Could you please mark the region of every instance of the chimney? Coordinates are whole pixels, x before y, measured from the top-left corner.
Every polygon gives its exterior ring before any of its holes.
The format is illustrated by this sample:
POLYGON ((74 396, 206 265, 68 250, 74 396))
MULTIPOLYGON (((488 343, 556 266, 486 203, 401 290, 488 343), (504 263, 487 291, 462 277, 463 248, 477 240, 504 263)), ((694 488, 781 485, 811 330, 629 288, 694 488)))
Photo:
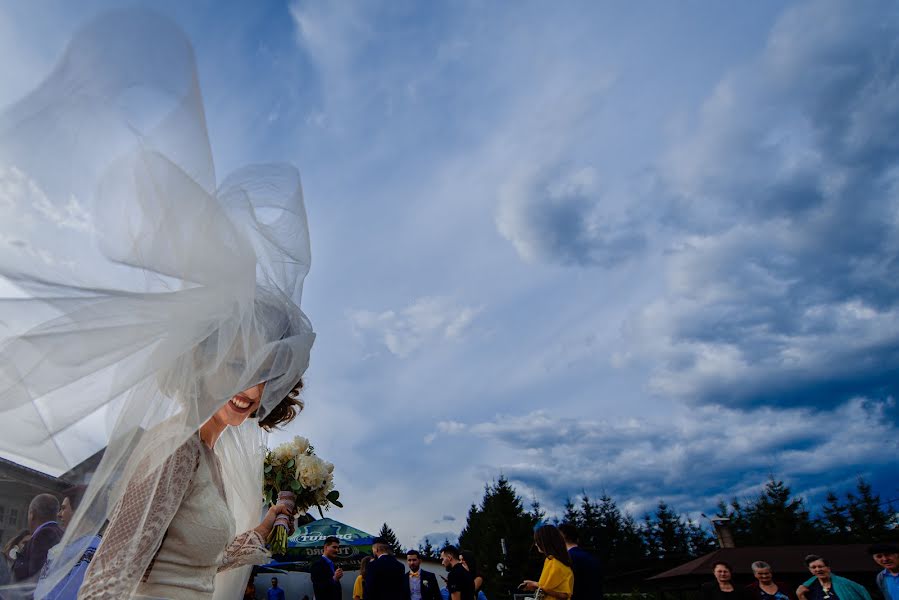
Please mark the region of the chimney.
POLYGON ((734 548, 736 547, 730 527, 730 521, 728 518, 718 517, 714 517, 709 520, 712 522, 716 535, 718 543, 720 548, 734 548))

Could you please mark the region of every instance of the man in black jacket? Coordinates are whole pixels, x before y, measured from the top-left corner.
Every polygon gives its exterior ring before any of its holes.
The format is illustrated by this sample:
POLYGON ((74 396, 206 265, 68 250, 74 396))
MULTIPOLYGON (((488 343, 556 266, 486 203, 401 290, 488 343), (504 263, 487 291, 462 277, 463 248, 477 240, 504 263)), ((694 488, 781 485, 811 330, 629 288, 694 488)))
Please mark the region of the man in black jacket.
POLYGON ((343 570, 334 563, 339 554, 340 542, 338 537, 330 536, 325 539, 323 546, 322 557, 312 565, 310 572, 314 594, 316 600, 342 600, 340 579, 343 575, 343 570))
POLYGON ((365 600, 409 600, 409 585, 404 566, 391 554, 389 545, 382 538, 376 538, 372 546, 372 552, 376 558, 367 565, 365 580, 365 600))
POLYGON ((63 535, 63 531, 56 521, 60 505, 58 499, 50 494, 40 494, 31 501, 28 511, 28 519, 31 536, 24 548, 15 559, 13 566, 13 574, 16 581, 20 582, 36 580, 47 559, 49 549, 58 543, 63 535))
POLYGON ((409 583, 410 600, 441 600, 441 596, 438 582, 435 574, 421 569, 421 562, 420 553, 416 550, 409 550, 406 556, 409 569, 407 575, 409 583))

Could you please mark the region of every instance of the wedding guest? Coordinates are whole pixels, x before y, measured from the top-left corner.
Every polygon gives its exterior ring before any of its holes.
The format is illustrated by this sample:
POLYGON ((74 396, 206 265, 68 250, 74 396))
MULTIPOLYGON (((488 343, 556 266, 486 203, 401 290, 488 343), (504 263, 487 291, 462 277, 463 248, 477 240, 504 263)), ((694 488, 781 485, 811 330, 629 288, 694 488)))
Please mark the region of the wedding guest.
POLYGON ((408 600, 410 591, 409 584, 403 565, 391 554, 389 545, 383 538, 376 538, 372 546, 372 551, 375 558, 367 567, 364 583, 365 600, 408 600))
POLYGON ((14 536, 4 545, 3 552, 4 557, 11 565, 17 557, 19 552, 23 550, 25 545, 30 538, 30 531, 27 529, 23 529, 14 536))
POLYGON ((815 555, 809 555, 805 557, 805 561, 813 577, 798 588, 796 594, 800 600, 872 600, 870 595, 864 587, 854 581, 832 574, 829 562, 821 556, 815 555))
POLYGON ((476 596, 474 589, 474 579, 470 572, 461 564, 459 549, 452 545, 448 545, 441 551, 440 555, 442 564, 448 571, 448 575, 446 579, 446 589, 448 593, 449 600, 475 600, 476 596))
POLYGON ((28 511, 28 519, 31 536, 29 540, 18 554, 13 565, 13 573, 15 581, 21 582, 37 578, 47 559, 48 551, 61 540, 63 533, 56 520, 59 512, 59 502, 56 497, 50 494, 40 494, 31 501, 28 511))
POLYGON ((793 596, 786 585, 782 582, 776 582, 773 577, 772 570, 769 564, 763 561, 755 561, 751 566, 756 581, 750 584, 745 588, 747 600, 794 600, 793 596))
POLYGON ((732 582, 732 569, 730 565, 723 561, 717 561, 712 565, 715 582, 707 582, 702 585, 701 594, 703 600, 738 600, 739 594, 732 582))
POLYGON ((887 543, 871 545, 868 550, 874 560, 883 570, 879 572, 876 578, 876 582, 885 600, 899 600, 899 545, 887 543))
POLYGON ((475 593, 477 597, 481 597, 481 590, 483 586, 484 580, 477 567, 476 559, 473 552, 466 550, 460 550, 460 560, 464 568, 466 568, 472 576, 474 581, 475 593))
POLYGON ((574 577, 571 567, 571 560, 562 535, 554 525, 543 525, 536 529, 534 536, 534 541, 538 551, 545 555, 544 564, 539 581, 525 580, 518 586, 528 591, 542 591, 546 597, 566 600, 570 598, 573 592, 574 577))
POLYGON ((563 537, 571 559, 574 582, 572 600, 602 600, 603 596, 602 585, 603 581, 600 562, 593 554, 579 547, 579 536, 577 528, 569 523, 561 523, 558 528, 563 537))
POLYGON ((409 568, 408 575, 410 595, 411 600, 440 600, 440 595, 439 585, 436 576, 434 573, 421 569, 421 557, 418 551, 413 549, 408 551, 406 557, 407 564, 409 568))
MULTIPOLYGON (((82 537, 71 541, 64 547, 59 543, 49 550, 47 561, 41 573, 34 596, 48 600, 75 600, 77 596, 87 570, 101 540, 99 535, 82 537), (48 589, 50 583, 47 576, 53 564, 61 560, 65 564, 79 558, 69 571, 52 589, 48 589)), ((62 530, 66 530, 71 522, 73 515, 80 505, 87 488, 83 484, 71 487, 64 492, 58 518, 58 522, 62 530)))
POLYGON ((367 566, 374 558, 370 556, 365 556, 361 561, 359 574, 354 582, 353 593, 353 600, 362 600, 364 597, 364 581, 367 570, 367 566))
POLYGON ((267 591, 267 600, 286 600, 285 593, 283 589, 278 586, 278 580, 275 576, 271 580, 271 587, 267 591))
POLYGON ((310 572, 315 600, 341 600, 341 579, 344 571, 334 563, 339 554, 340 540, 334 536, 328 536, 323 543, 322 557, 312 565, 310 572))

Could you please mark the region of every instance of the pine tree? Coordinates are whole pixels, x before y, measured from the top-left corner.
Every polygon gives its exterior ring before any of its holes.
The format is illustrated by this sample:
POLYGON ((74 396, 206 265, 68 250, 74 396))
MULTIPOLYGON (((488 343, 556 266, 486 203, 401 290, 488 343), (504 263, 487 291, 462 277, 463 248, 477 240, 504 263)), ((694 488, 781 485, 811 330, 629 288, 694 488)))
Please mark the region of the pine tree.
POLYGON ((404 554, 404 550, 396 535, 386 522, 382 526, 382 527, 377 537, 383 538, 395 556, 401 556, 404 554))
POLYGON ((489 597, 506 597, 509 589, 514 589, 519 582, 540 569, 541 564, 531 550, 533 543, 533 529, 536 522, 535 515, 525 510, 521 499, 507 479, 501 476, 495 484, 486 487, 484 497, 479 507, 473 504, 469 511, 468 520, 459 537, 460 547, 472 551, 475 555, 481 573, 485 578, 485 594, 489 597), (506 568, 499 574, 496 567, 500 562, 506 568), (504 556, 503 547, 507 550, 504 556))
POLYGON ((529 512, 529 514, 536 524, 542 522, 546 519, 546 512, 542 508, 542 506, 538 500, 535 495, 531 503, 531 509, 529 512))
POLYGON ((766 545, 783 545, 821 542, 823 536, 818 526, 811 518, 802 498, 792 498, 791 489, 782 481, 775 480, 772 476, 758 496, 750 500, 744 505, 734 499, 729 507, 723 503, 719 503, 719 515, 730 519, 730 527, 737 546, 766 545))
POLYGON ((564 514, 562 520, 562 522, 570 524, 576 527, 580 527, 579 514, 578 510, 571 498, 567 496, 564 506, 564 514))
POLYGON ((656 512, 652 515, 647 514, 644 521, 643 532, 645 541, 651 555, 656 556, 663 564, 668 565, 682 562, 692 557, 690 545, 690 531, 683 519, 661 499, 657 506, 656 512))
POLYGON ((432 545, 428 537, 424 537, 423 543, 420 543, 418 549, 422 559, 425 560, 435 560, 439 558, 439 553, 432 545))
POLYGON ((891 506, 884 506, 879 495, 873 493, 871 485, 860 477, 856 487, 858 495, 851 493, 847 493, 846 507, 848 514, 848 527, 854 540, 863 541, 884 539, 891 535, 892 531, 897 525, 896 515, 891 506))
POLYGON ((826 531, 833 542, 842 543, 848 541, 851 537, 846 505, 841 503, 838 497, 833 491, 829 491, 826 496, 826 503, 822 509, 821 527, 826 531))

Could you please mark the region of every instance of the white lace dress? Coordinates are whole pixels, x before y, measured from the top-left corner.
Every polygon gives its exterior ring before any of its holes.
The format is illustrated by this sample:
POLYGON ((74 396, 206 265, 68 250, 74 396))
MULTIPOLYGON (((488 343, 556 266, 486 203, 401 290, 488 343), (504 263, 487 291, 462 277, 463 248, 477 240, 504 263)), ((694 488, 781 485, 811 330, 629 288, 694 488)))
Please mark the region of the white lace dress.
POLYGON ((216 572, 244 565, 265 563, 270 556, 260 535, 252 529, 235 537, 234 519, 228 507, 222 482, 220 463, 212 450, 194 436, 184 444, 156 471, 137 475, 130 483, 112 518, 88 570, 78 598, 107 600, 127 598, 211 599, 216 572), (132 548, 136 540, 139 547, 135 558, 122 549, 132 548))

